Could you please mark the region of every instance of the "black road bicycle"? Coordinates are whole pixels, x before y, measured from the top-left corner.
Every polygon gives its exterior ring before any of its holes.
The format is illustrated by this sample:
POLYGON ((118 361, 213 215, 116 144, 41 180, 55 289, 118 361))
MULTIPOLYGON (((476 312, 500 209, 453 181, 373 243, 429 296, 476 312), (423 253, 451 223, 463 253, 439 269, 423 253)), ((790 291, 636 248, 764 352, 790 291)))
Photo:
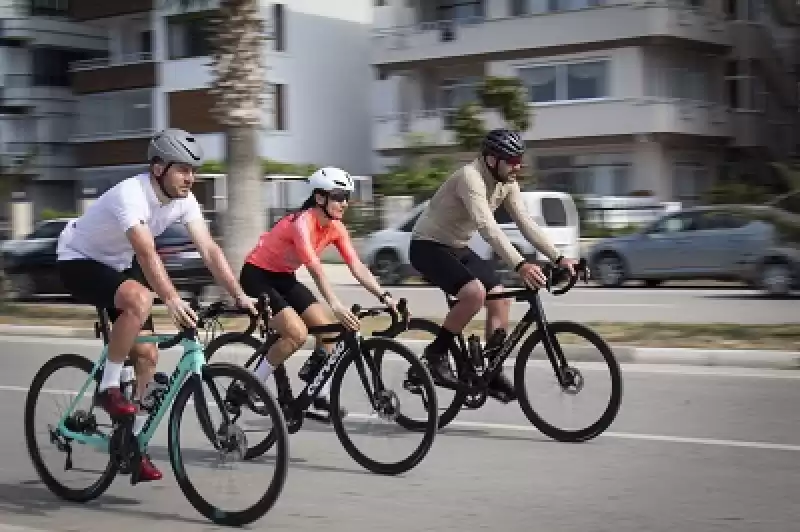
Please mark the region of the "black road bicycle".
MULTIPOLYGON (((524 414, 535 427, 550 438, 563 442, 583 442, 598 436, 611 425, 620 407, 622 392, 621 369, 609 345, 596 333, 584 325, 567 321, 547 322, 539 295, 539 289, 522 288, 487 295, 487 299, 512 298, 530 303, 530 307, 508 337, 503 330, 496 331, 482 349, 478 336, 472 335, 466 342, 463 334, 457 336, 450 353, 454 371, 460 382, 458 387, 435 381, 438 387, 454 390, 454 398, 446 409, 439 415, 439 429, 451 423, 462 408, 479 409, 486 403, 489 389, 488 385, 502 370, 505 361, 520 343, 514 370, 514 389, 524 414), (611 379, 610 399, 599 419, 580 429, 561 429, 544 420, 533 408, 525 387, 526 369, 536 347, 542 344, 561 392, 570 396, 578 395, 585 386, 584 373, 575 365, 568 363, 566 351, 558 340, 558 334, 571 334, 584 339, 598 351, 608 368, 611 379), (523 343, 522 338, 534 324, 538 327, 523 343)), ((555 295, 564 294, 574 286, 580 276, 588 283, 588 269, 584 259, 576 267, 576 276, 570 276, 568 270, 547 264, 542 265, 548 280, 545 288, 555 295), (556 290, 550 289, 567 278, 569 283, 556 290)), ((430 319, 412 318, 407 328, 392 326, 373 335, 397 339, 402 332, 425 332, 435 336, 441 326, 430 319)), ((413 389, 416 384, 416 377, 410 373, 406 386, 413 389)), ((450 309, 458 300, 445 293, 450 309)))
MULTIPOLYGON (((309 335, 336 334, 336 344, 328 358, 309 357, 299 372, 306 384, 302 392, 297 397, 292 396, 289 378, 284 364, 280 364, 273 372, 278 392, 277 397, 282 407, 289 433, 295 433, 302 427, 305 417, 332 424, 337 436, 347 452, 355 461, 368 470, 378 474, 395 475, 406 472, 414 467, 426 456, 432 445, 437 431, 438 409, 434 383, 426 367, 405 345, 388 338, 363 338, 359 332, 349 330, 341 323, 309 328, 309 335), (355 366, 374 413, 381 419, 395 423, 406 429, 415 428, 424 433, 422 440, 407 457, 395 462, 379 462, 368 457, 356 447, 347 432, 340 407, 343 381, 346 372, 351 365, 355 366), (425 412, 425 419, 412 419, 405 414, 396 391, 386 388, 376 360, 383 360, 385 352, 404 360, 420 378, 415 394, 421 396, 425 412), (308 410, 329 378, 332 379, 330 396, 331 416, 321 416, 308 410)), ((244 332, 225 332, 209 342, 205 350, 206 361, 210 361, 216 352, 224 346, 243 344, 255 350, 243 367, 254 371, 280 335, 264 320, 260 323, 254 318, 244 332), (261 340, 252 335, 258 327, 261 340)), ((401 330, 408 324, 407 300, 399 300, 398 309, 402 317, 398 316, 388 307, 363 308, 353 304, 351 311, 360 319, 370 316, 377 316, 384 312, 392 317, 391 328, 401 330)), ((264 440, 248 449, 246 459, 252 459, 266 452, 275 442, 269 434, 264 440)), ((237 394, 253 411, 258 412, 259 407, 242 394, 237 394)), ((262 315, 265 310, 259 306, 258 310, 262 315)))

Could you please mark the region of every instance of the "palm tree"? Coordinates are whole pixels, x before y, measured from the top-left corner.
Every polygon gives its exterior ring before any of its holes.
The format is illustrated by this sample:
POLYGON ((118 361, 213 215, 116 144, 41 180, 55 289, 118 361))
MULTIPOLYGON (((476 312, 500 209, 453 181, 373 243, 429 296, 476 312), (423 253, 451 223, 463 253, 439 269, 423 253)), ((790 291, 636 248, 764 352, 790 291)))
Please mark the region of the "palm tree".
MULTIPOLYGON (((210 32, 212 81, 210 92, 215 98, 215 105, 212 111, 217 121, 226 129, 226 171, 227 207, 221 217, 222 247, 235 273, 241 268, 246 254, 256 242, 261 232, 266 229, 266 215, 262 199, 262 175, 258 147, 259 135, 261 128, 264 98, 267 88, 263 58, 264 26, 260 13, 258 0, 219 0, 219 16, 211 22, 210 32)), ((183 10, 207 5, 209 0, 163 0, 165 7, 176 1, 183 10)))

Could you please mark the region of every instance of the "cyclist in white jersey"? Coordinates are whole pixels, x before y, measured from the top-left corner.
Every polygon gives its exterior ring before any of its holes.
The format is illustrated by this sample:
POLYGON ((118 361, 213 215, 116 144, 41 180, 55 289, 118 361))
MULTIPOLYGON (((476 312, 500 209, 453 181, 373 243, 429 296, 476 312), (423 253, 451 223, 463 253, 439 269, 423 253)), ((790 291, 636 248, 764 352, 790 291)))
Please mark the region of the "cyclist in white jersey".
MULTIPOLYGON (((191 191, 196 171, 203 161, 202 149, 192 135, 180 129, 167 129, 155 135, 150 141, 147 156, 150 167, 149 172, 123 180, 99 197, 80 218, 68 224, 60 235, 57 248, 59 273, 64 286, 78 302, 105 308, 114 324, 110 333, 108 357, 98 391, 98 403, 114 418, 137 414, 137 407, 120 393, 120 373, 129 353, 133 361, 138 383, 135 401, 140 400, 145 387, 153 378, 159 351, 155 344, 135 344, 136 337, 142 330, 153 330, 151 311, 153 300, 152 289, 166 305, 170 317, 176 325, 193 327, 197 317, 186 301, 181 298, 168 276, 155 247, 154 238, 175 222, 183 223, 203 260, 217 282, 223 286, 240 307, 256 313, 251 300, 245 295, 220 248, 210 235, 199 205, 191 191)), ((162 475, 147 456, 142 458, 141 480, 159 480, 162 475)), ((140 414, 135 417, 134 432, 139 433, 147 416, 140 414)))

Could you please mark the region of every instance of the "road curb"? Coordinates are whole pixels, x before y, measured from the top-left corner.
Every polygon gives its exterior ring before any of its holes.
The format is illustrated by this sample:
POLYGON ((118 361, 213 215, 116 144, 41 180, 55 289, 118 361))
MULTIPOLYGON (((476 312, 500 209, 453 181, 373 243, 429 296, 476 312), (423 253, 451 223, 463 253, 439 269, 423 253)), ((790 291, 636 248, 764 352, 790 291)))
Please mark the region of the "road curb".
MULTIPOLYGON (((674 364, 694 366, 717 366, 774 369, 800 369, 800 352, 794 351, 726 349, 663 348, 625 346, 612 346, 616 359, 623 364, 674 364)), ((93 329, 84 328, 49 326, 17 325, 0 324, 0 335, 34 337, 95 338, 93 329)), ((597 352, 591 349, 567 348, 567 354, 570 359, 576 361, 598 361, 597 352)), ((403 343, 420 355, 427 341, 421 340, 407 340, 403 343)), ((301 349, 313 349, 313 339, 309 338, 301 349)))

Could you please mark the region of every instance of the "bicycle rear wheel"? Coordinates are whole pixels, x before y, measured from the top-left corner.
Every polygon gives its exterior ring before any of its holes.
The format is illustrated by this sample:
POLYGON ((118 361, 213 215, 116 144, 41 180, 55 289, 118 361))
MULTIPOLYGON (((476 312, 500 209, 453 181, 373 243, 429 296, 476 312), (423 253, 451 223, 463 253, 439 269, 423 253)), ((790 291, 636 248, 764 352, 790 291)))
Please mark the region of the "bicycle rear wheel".
MULTIPOLYGON (((514 383, 520 405, 526 417, 537 429, 554 440, 573 443, 584 442, 597 436, 603 432, 612 424, 620 408, 622 393, 622 381, 620 367, 611 349, 599 335, 587 327, 573 322, 561 321, 548 323, 547 328, 554 347, 560 346, 567 363, 567 374, 570 382, 564 387, 559 385, 553 368, 543 345, 544 335, 541 329, 537 330, 527 338, 519 350, 516 362, 514 383), (608 371, 611 381, 608 402, 601 414, 586 425, 575 428, 561 428, 543 418, 532 405, 526 386, 530 373, 535 369, 543 370, 548 377, 548 383, 553 385, 552 389, 562 392, 561 398, 565 401, 582 393, 586 382, 585 375, 608 371), (581 346, 576 342, 569 342, 567 335, 572 335, 578 339, 583 339, 589 345, 581 346), (570 364, 570 358, 576 362, 570 364)), ((536 390, 544 387, 535 385, 536 390)))
MULTIPOLYGON (((439 414, 438 429, 443 428, 454 420, 463 406, 467 392, 454 390, 442 387, 437 387, 437 403, 444 408, 439 414)), ((422 318, 410 318, 407 330, 392 331, 388 337, 403 343, 403 338, 418 340, 419 335, 425 337, 427 342, 433 341, 440 329, 440 325, 431 320, 422 318)), ((460 377, 464 374, 464 363, 459 352, 451 348, 450 360, 455 374, 460 377)))
MULTIPOLYGON (((203 367, 203 381, 213 385, 213 380, 226 377, 242 385, 260 400, 266 415, 272 423, 272 433, 275 437, 274 471, 264 494, 253 504, 242 509, 232 510, 218 507, 210 503, 199 493, 198 488, 208 481, 191 482, 186 472, 184 456, 190 457, 194 452, 181 442, 182 414, 190 398, 207 402, 211 399, 203 393, 196 393, 198 380, 192 378, 188 379, 177 394, 172 409, 169 425, 168 447, 172 466, 178 485, 190 503, 197 511, 216 524, 231 526, 240 526, 251 523, 265 515, 273 506, 280 495, 285 484, 289 462, 289 439, 283 415, 276 401, 263 385, 251 372, 233 364, 215 363, 203 367)), ((221 436, 217 450, 221 457, 221 462, 228 463, 230 459, 243 458, 243 448, 247 445, 243 430, 233 423, 226 427, 223 436, 221 429, 214 432, 221 436)), ((217 392, 214 396, 216 410, 227 411, 229 405, 221 404, 226 394, 217 392)))
MULTIPOLYGON (((109 453, 98 453, 94 460, 98 460, 97 478, 87 486, 78 488, 68 486, 57 479, 43 458, 35 427, 35 420, 37 408, 43 395, 53 396, 63 392, 65 398, 60 402, 65 410, 74 399, 74 395, 90 376, 94 365, 89 359, 77 354, 60 354, 49 360, 36 374, 29 389, 26 400, 24 414, 24 430, 27 449, 37 474, 48 489, 60 498, 75 502, 86 502, 98 497, 108 489, 117 474, 117 469, 109 453), (64 385, 52 385, 46 389, 45 385, 50 377, 58 371, 66 369, 77 370, 77 377, 74 390, 64 390, 64 385)), ((77 404, 66 422, 70 430, 88 435, 110 435, 112 429, 108 425, 106 433, 99 430, 101 426, 96 418, 93 398, 97 385, 89 385, 83 397, 91 401, 88 409, 82 409, 77 404)), ((65 453, 63 458, 65 461, 68 448, 70 457, 73 450, 89 447, 82 443, 71 440, 60 434, 57 427, 59 417, 52 416, 46 436, 51 449, 65 453)), ((90 466, 81 460, 76 460, 77 464, 76 471, 89 472, 90 466)), ((52 397, 48 397, 47 403, 55 403, 52 397)))

